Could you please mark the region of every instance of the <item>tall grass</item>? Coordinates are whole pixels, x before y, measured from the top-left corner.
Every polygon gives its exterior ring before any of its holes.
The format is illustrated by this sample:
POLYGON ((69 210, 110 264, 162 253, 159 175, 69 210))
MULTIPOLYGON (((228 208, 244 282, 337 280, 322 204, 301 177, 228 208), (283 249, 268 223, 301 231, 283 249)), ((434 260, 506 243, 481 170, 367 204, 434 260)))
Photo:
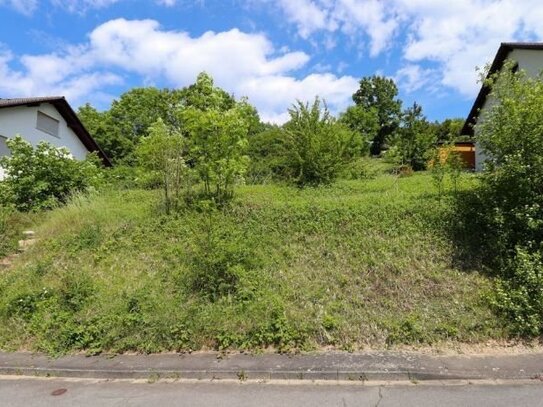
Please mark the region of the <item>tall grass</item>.
POLYGON ((404 179, 386 175, 364 181, 341 181, 329 187, 299 189, 275 185, 241 187, 233 205, 221 211, 187 209, 172 217, 161 214, 157 192, 140 190, 114 191, 76 199, 65 207, 51 211, 38 230, 40 242, 21 257, 10 270, 0 275, 0 347, 7 349, 34 349, 56 354, 79 350, 90 352, 157 351, 220 348, 262 349, 271 346, 278 350, 313 349, 326 345, 351 350, 367 346, 384 347, 399 344, 430 344, 443 341, 475 342, 503 336, 501 326, 481 299, 490 286, 489 279, 475 271, 463 272, 453 266, 454 249, 440 226, 447 208, 438 201, 430 176, 419 174, 404 179))

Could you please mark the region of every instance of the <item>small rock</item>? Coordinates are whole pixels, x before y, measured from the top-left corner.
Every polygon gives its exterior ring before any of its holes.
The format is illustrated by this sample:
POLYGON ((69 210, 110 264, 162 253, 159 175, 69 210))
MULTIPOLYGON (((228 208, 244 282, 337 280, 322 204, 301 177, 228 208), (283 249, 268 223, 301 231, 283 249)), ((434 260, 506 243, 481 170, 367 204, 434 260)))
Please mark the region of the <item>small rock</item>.
POLYGON ((18 241, 19 251, 25 251, 35 243, 35 241, 34 239, 31 239, 27 240, 20 240, 18 241))
POLYGON ((29 230, 21 232, 23 235, 25 240, 28 240, 34 238, 36 232, 29 230))

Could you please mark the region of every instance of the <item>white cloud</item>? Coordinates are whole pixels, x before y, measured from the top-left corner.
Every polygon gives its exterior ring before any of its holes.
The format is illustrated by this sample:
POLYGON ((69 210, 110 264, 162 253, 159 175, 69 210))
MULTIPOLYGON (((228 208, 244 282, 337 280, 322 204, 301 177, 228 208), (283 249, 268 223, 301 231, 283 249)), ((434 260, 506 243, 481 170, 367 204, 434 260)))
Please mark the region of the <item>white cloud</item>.
POLYGON ((122 79, 118 75, 108 72, 103 72, 99 70, 92 72, 83 72, 78 66, 78 55, 72 54, 67 54, 62 57, 55 55, 24 56, 18 60, 24 68, 23 70, 12 70, 9 64, 15 60, 14 55, 5 48, 0 48, 0 94, 4 97, 39 96, 46 95, 63 95, 73 101, 82 101, 90 94, 101 89, 105 86, 121 83, 122 79))
MULTIPOLYGON (((374 57, 392 47, 403 50, 405 62, 397 75, 409 79, 407 85, 410 90, 423 86, 414 79, 417 74, 413 67, 430 62, 436 65, 441 74, 432 78, 440 85, 453 88, 467 97, 473 97, 479 88, 475 66, 481 66, 491 60, 501 42, 517 40, 543 40, 543 8, 540 0, 352 0, 308 0, 284 1, 277 2, 289 22, 296 26, 300 36, 314 41, 317 34, 343 34, 350 39, 343 42, 350 44, 360 44, 367 40, 369 44, 369 54, 374 57)), ((246 0, 265 2, 270 0, 246 0)), ((420 80, 424 79, 423 75, 418 75, 420 80)))
MULTIPOLYGON (((261 3, 270 3, 281 9, 287 20, 296 25, 298 33, 302 38, 307 39, 312 35, 319 32, 335 33, 340 32, 352 37, 355 42, 359 42, 360 38, 365 36, 369 37, 369 51, 372 56, 376 56, 388 47, 398 28, 399 19, 396 14, 393 4, 378 0, 280 0, 273 2, 269 0, 256 0, 261 3)), ((337 43, 328 36, 324 41, 325 47, 330 48, 337 43)), ((253 3, 255 0, 248 0, 253 3)))
POLYGON ((467 97, 473 97, 479 88, 475 66, 482 66, 493 58, 500 42, 538 38, 543 39, 543 28, 540 23, 543 11, 539 0, 525 0, 521 2, 516 0, 435 0, 430 3, 422 0, 395 0, 402 11, 411 16, 407 29, 410 34, 410 39, 404 48, 405 58, 412 62, 432 61, 439 63, 441 73, 440 84, 454 88, 467 97))
POLYGON ((422 89, 429 91, 435 91, 436 87, 436 79, 438 79, 438 72, 431 69, 425 69, 418 65, 413 64, 409 64, 399 69, 393 79, 397 83, 399 87, 410 93, 422 89))
POLYGON ((23 55, 15 61, 12 55, 6 50, 0 53, 0 94, 10 96, 50 94, 67 94, 75 104, 81 103, 90 95, 122 80, 118 73, 138 75, 143 83, 164 82, 172 86, 180 87, 193 83, 198 73, 204 70, 212 75, 218 85, 239 96, 247 96, 266 120, 284 120, 286 110, 296 99, 311 100, 318 95, 327 101, 332 111, 344 108, 358 85, 356 80, 349 76, 338 77, 328 73, 313 74, 301 79, 294 78, 294 72, 307 65, 310 57, 303 52, 278 49, 262 34, 248 34, 235 29, 224 32, 207 32, 198 37, 192 37, 184 32, 163 30, 156 21, 115 19, 100 25, 89 34, 87 43, 66 48, 60 53, 36 55, 23 55), (17 62, 23 68, 18 70, 9 67, 11 62, 17 62))
POLYGON ((297 100, 306 101, 312 101, 316 95, 325 100, 330 109, 336 112, 344 109, 351 102, 350 97, 358 87, 358 82, 355 78, 348 76, 338 77, 332 74, 312 74, 300 80, 287 76, 277 75, 273 76, 249 78, 241 82, 237 87, 242 94, 249 96, 250 100, 257 106, 262 113, 263 119, 274 122, 281 122, 287 118, 286 109, 297 100))

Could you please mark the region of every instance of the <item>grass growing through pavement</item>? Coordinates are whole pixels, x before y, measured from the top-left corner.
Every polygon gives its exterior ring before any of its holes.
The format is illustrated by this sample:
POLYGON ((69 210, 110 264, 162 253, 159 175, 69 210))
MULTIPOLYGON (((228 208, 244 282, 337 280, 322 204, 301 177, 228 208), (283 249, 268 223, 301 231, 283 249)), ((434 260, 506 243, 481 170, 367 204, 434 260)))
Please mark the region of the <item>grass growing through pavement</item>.
POLYGON ((476 342, 504 336, 499 322, 481 298, 490 288, 490 280, 476 271, 459 271, 452 266, 453 248, 443 231, 444 213, 449 209, 437 198, 430 175, 418 174, 403 179, 383 174, 372 180, 339 182, 330 187, 303 190, 275 185, 241 187, 231 208, 222 211, 188 210, 171 217, 160 214, 158 192, 137 190, 112 191, 77 199, 67 206, 50 212, 38 229, 39 243, 19 258, 13 267, 0 275, 0 347, 6 349, 33 349, 56 354, 80 350, 99 352, 190 350, 210 348, 260 349, 271 346, 281 351, 329 346, 352 350, 366 346, 383 347, 399 344, 431 344, 443 341, 476 342))

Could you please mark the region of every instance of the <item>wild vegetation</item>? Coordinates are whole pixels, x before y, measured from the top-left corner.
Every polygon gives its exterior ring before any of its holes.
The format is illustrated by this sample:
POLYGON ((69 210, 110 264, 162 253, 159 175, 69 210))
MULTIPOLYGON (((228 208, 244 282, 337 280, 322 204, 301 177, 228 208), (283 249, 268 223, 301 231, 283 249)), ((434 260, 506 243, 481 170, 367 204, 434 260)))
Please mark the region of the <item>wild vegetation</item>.
POLYGON ((543 133, 543 77, 528 78, 523 71, 514 72, 514 65, 507 63, 501 74, 491 75, 485 83, 492 88, 491 96, 496 102, 490 109, 486 110, 479 126, 479 140, 488 157, 486 168, 479 187, 462 197, 458 202, 459 210, 475 221, 470 225, 465 225, 464 235, 472 237, 463 244, 479 262, 497 278, 496 289, 491 298, 496 310, 507 319, 511 331, 520 336, 535 336, 543 334, 543 133))
POLYGON ((506 335, 482 296, 492 288, 488 279, 476 271, 462 272, 451 263, 453 247, 439 228, 447 208, 440 204, 428 174, 402 178, 382 173, 370 181, 339 181, 332 186, 305 189, 276 185, 238 187, 237 196, 228 208, 184 208, 174 215, 156 214, 161 201, 159 191, 139 190, 111 191, 76 197, 66 206, 50 212, 37 231, 40 242, 17 260, 12 269, 0 275, 0 341, 5 349, 30 348, 57 354, 76 350, 117 352, 239 348, 255 350, 272 346, 279 350, 314 349, 325 345, 350 350, 369 346, 382 347, 403 344, 434 344, 443 341, 477 342, 506 335))
POLYGON ((457 154, 435 150, 436 141, 450 143, 459 137, 459 120, 429 123, 418 104, 402 111, 393 80, 376 77, 362 79, 351 106, 336 119, 318 98, 311 104, 299 101, 290 110, 290 120, 282 126, 261 123, 253 107, 216 87, 211 77, 203 72, 193 85, 181 90, 134 89, 121 96, 108 111, 100 112, 87 105, 80 109, 80 117, 113 157, 114 169, 98 171, 92 160, 78 164, 62 152, 39 153, 51 146, 32 148, 15 139, 12 157, 4 160, 9 176, 1 184, 0 227, 0 256, 13 250, 15 237, 34 210, 39 241, 0 276, 0 348, 41 350, 54 354, 76 351, 101 352, 189 350, 214 348, 300 350, 331 346, 341 349, 479 341, 541 334, 543 317, 540 196, 540 145, 541 83, 531 83, 517 73, 491 79, 495 97, 503 103, 489 112, 481 128, 481 142, 492 158, 485 176, 463 173, 457 154), (70 169, 65 180, 50 179, 41 160, 48 158, 59 171, 70 169), (529 97, 529 109, 520 106, 521 95, 529 97), (36 162, 21 172, 10 168, 36 162), (518 152, 510 134, 524 147, 518 152))

